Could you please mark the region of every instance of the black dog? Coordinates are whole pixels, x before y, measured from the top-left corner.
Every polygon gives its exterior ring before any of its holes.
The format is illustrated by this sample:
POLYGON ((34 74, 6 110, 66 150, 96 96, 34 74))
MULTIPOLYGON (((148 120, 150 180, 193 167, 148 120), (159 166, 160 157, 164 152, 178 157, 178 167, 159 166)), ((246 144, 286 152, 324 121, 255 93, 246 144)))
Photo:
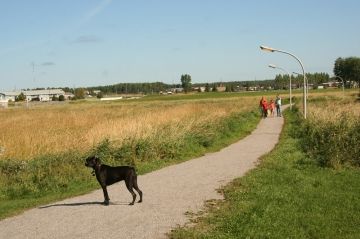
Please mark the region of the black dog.
POLYGON ((108 193, 106 187, 122 180, 125 180, 126 187, 130 192, 132 194, 133 200, 129 205, 134 205, 135 199, 136 199, 136 195, 133 190, 133 187, 137 191, 140 197, 139 203, 142 202, 142 191, 138 188, 137 181, 137 175, 134 168, 129 166, 124 166, 112 167, 107 165, 101 164, 100 159, 95 156, 91 156, 86 159, 85 166, 93 168, 97 179, 103 190, 104 196, 104 204, 109 206, 109 198, 108 193))

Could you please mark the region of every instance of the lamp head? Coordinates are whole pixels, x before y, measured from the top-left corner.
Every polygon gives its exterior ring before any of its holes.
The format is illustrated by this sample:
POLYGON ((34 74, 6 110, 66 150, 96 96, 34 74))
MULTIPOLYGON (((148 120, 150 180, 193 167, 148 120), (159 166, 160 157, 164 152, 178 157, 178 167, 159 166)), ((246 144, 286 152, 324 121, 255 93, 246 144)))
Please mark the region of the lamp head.
POLYGON ((273 52, 276 50, 270 47, 264 46, 260 46, 260 49, 266 51, 273 52))
POLYGON ((272 64, 267 65, 271 68, 277 68, 277 66, 273 64, 272 64))

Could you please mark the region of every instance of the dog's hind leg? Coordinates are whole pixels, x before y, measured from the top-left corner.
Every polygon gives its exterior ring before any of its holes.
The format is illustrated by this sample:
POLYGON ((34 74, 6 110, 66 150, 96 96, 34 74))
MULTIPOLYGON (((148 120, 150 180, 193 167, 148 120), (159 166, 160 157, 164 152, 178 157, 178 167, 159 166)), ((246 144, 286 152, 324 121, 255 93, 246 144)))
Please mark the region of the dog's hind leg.
POLYGON ((133 190, 133 185, 132 180, 125 180, 125 183, 127 188, 132 195, 133 199, 133 201, 128 205, 134 205, 135 199, 136 201, 136 195, 134 191, 133 190))
POLYGON ((142 202, 142 197, 143 193, 142 192, 139 188, 137 182, 137 176, 135 175, 133 180, 134 184, 133 186, 134 188, 138 193, 140 197, 139 201, 137 202, 140 203, 142 202))

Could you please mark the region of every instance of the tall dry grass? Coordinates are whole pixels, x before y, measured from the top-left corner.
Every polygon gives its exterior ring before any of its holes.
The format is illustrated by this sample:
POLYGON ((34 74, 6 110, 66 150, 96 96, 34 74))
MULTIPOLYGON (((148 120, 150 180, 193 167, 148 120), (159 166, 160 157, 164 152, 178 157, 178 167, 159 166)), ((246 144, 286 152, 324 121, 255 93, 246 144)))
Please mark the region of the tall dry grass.
POLYGON ((303 146, 309 155, 317 160, 320 165, 337 168, 345 164, 346 165, 360 166, 360 149, 359 145, 360 139, 360 104, 353 95, 349 95, 345 96, 341 95, 332 95, 330 96, 321 96, 310 101, 309 108, 309 115, 307 120, 302 125, 303 146))
POLYGON ((179 135, 193 130, 207 122, 215 121, 229 115, 234 112, 242 112, 254 107, 254 97, 245 97, 240 99, 236 98, 209 100, 200 100, 165 102, 155 101, 121 102, 82 104, 72 104, 44 107, 13 109, 2 110, 0 117, 0 146, 3 150, 0 158, 30 159, 40 155, 53 154, 74 150, 84 152, 105 139, 108 139, 119 146, 126 140, 147 138, 160 133, 166 127, 167 137, 182 137, 179 135))

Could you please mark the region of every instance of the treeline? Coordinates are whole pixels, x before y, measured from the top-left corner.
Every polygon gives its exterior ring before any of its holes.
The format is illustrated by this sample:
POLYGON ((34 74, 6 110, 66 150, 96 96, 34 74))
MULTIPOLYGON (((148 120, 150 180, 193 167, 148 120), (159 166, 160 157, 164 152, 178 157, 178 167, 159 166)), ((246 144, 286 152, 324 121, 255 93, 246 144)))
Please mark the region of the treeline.
MULTIPOLYGON (((290 83, 290 77, 291 76, 291 81, 293 89, 294 88, 299 88, 303 86, 303 84, 304 80, 303 75, 298 74, 294 75, 282 75, 278 74, 280 75, 276 75, 274 82, 274 88, 277 89, 289 89, 290 86, 289 81, 290 83)), ((308 84, 312 84, 315 87, 322 84, 330 81, 330 77, 329 74, 325 73, 306 73, 305 75, 308 82, 308 84)))
MULTIPOLYGON (((277 75, 275 79, 247 81, 218 82, 208 83, 193 83, 191 84, 193 88, 205 87, 208 91, 220 86, 226 87, 226 91, 239 91, 248 90, 249 88, 266 89, 289 89, 289 75, 277 75)), ((171 89, 181 88, 182 86, 181 82, 178 84, 168 84, 161 82, 155 82, 153 83, 120 83, 112 85, 90 87, 84 88, 90 92, 93 92, 99 90, 104 94, 150 94, 154 93, 165 92, 171 89)), ((330 76, 326 73, 313 73, 315 74, 307 73, 306 76, 308 80, 309 84, 319 85, 330 80, 330 76)), ((303 77, 300 75, 292 75, 292 84, 294 88, 302 87, 303 83, 303 77)), ((66 88, 63 90, 73 92, 73 89, 66 88)))
POLYGON ((112 85, 89 87, 85 88, 91 92, 98 90, 105 94, 140 94, 138 93, 147 94, 158 93, 162 91, 165 91, 170 88, 177 88, 181 87, 181 84, 174 85, 172 84, 167 84, 160 82, 156 82, 152 83, 120 83, 112 85))

